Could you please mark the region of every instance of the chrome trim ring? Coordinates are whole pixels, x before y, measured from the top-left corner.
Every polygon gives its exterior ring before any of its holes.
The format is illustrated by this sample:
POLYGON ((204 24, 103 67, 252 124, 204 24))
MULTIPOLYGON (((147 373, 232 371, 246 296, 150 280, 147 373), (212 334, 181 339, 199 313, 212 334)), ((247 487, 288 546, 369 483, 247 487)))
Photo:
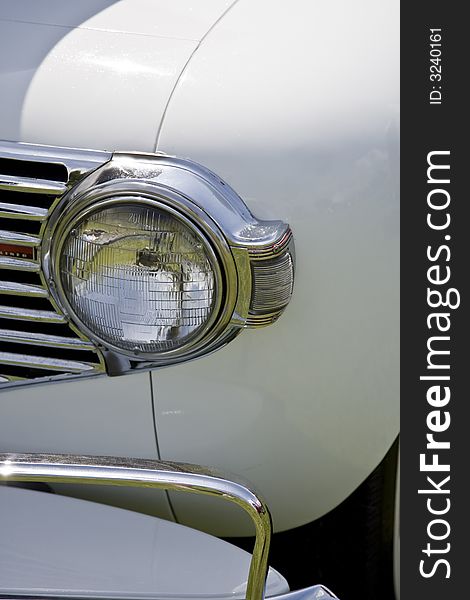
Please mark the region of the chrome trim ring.
POLYGON ((223 273, 220 267, 220 256, 214 248, 205 231, 201 230, 191 217, 175 207, 181 205, 177 198, 168 198, 156 188, 152 194, 143 195, 141 185, 138 191, 121 192, 122 195, 116 195, 116 186, 104 186, 99 192, 91 193, 74 201, 69 210, 65 210, 56 223, 51 224, 52 228, 45 245, 44 271, 49 278, 51 292, 64 312, 69 315, 86 335, 104 348, 135 359, 145 359, 156 363, 186 357, 191 354, 202 350, 221 330, 225 329, 230 321, 236 292, 228 293, 227 279, 236 287, 236 276, 235 267, 228 246, 223 247, 223 237, 219 242, 219 248, 225 251, 223 263, 225 269, 223 273), (145 205, 162 210, 181 221, 197 234, 203 243, 215 276, 215 301, 209 318, 202 328, 185 343, 183 347, 156 353, 148 353, 126 350, 101 338, 97 333, 90 329, 76 313, 71 305, 63 288, 60 270, 60 261, 62 249, 69 233, 80 221, 96 212, 116 205, 145 205), (232 306, 225 299, 231 300, 232 306))

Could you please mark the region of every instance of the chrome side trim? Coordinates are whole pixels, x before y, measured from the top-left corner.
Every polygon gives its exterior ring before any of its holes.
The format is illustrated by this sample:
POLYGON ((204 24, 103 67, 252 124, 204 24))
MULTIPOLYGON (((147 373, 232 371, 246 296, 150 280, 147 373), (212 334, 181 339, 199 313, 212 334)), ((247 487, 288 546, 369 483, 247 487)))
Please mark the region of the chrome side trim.
POLYGON ((275 312, 263 314, 264 315, 256 315, 254 314, 249 316, 246 323, 246 328, 259 328, 268 326, 276 322, 279 317, 279 311, 275 311, 275 312))
POLYGON ((289 246, 292 242, 292 231, 288 227, 284 234, 280 239, 273 243, 249 249, 250 258, 257 260, 261 260, 272 259, 273 257, 290 250, 289 246))
POLYGON ((33 179, 24 177, 4 175, 0 175, 0 190, 31 193, 50 195, 62 195, 67 191, 67 187, 65 183, 40 179, 33 179))
POLYGON ((82 362, 45 357, 22 354, 18 354, 6 352, 0 352, 0 363, 7 365, 16 366, 27 367, 36 369, 66 372, 76 374, 84 372, 91 372, 97 370, 98 365, 82 362))
POLYGON ((246 596, 247 600, 263 600, 265 585, 268 568, 268 558, 272 529, 271 517, 266 503, 248 484, 240 479, 228 478, 224 473, 209 468, 191 464, 164 462, 141 459, 39 454, 0 454, 0 478, 9 481, 34 481, 56 483, 104 484, 117 486, 146 487, 219 497, 240 506, 251 518, 255 526, 256 538, 249 572, 246 596))

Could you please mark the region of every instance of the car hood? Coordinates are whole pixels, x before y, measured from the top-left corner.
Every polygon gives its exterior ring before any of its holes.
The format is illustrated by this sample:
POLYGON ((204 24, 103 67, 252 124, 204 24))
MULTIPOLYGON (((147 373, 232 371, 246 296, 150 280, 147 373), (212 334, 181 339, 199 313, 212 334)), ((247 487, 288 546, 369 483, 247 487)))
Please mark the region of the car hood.
POLYGON ((0 10, 0 87, 2 91, 0 118, 0 139, 113 150, 125 149, 152 151, 168 101, 182 71, 206 34, 231 6, 234 0, 181 0, 177 3, 160 0, 86 0, 82 2, 64 2, 60 0, 44 0, 40 3, 29 0, 19 0, 14 3, 2 3, 0 10))

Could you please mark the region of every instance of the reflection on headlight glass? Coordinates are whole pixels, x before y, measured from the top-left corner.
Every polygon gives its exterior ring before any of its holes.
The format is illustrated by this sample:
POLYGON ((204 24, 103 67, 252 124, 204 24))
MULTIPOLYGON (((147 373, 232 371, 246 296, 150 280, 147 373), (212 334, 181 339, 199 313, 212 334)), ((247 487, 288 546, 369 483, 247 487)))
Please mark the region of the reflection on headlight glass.
POLYGON ((122 349, 135 352, 156 353, 180 347, 196 335, 208 320, 214 307, 215 291, 215 276, 202 239, 182 221, 161 210, 145 205, 118 204, 94 213, 83 219, 70 233, 64 244, 60 264, 62 286, 72 309, 82 322, 101 339, 122 349))

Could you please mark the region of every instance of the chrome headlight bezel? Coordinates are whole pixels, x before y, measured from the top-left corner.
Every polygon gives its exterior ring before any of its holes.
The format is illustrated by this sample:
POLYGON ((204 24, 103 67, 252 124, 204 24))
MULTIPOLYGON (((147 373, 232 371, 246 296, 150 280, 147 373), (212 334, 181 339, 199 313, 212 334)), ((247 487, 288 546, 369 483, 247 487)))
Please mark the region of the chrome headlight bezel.
POLYGON ((194 162, 164 155, 154 155, 115 153, 111 160, 89 174, 67 193, 56 207, 48 222, 44 237, 42 257, 43 270, 53 298, 62 312, 69 317, 74 326, 85 333, 105 356, 109 371, 120 373, 131 369, 161 366, 188 360, 214 350, 231 340, 245 327, 260 327, 274 322, 286 306, 251 309, 253 302, 253 284, 258 265, 267 260, 272 262, 279 256, 289 256, 291 287, 293 283, 293 243, 289 226, 281 221, 261 221, 255 218, 232 188, 213 173, 194 162), (116 205, 120 203, 148 205, 167 212, 187 225, 202 239, 214 270, 216 286, 216 303, 208 321, 193 339, 183 346, 154 354, 125 350, 104 340, 86 325, 73 309, 62 285, 59 266, 61 253, 67 236, 77 222, 98 209, 116 205))
POLYGON ((62 308, 75 322, 80 324, 80 329, 99 346, 134 359, 142 359, 162 362, 180 357, 196 351, 202 342, 207 343, 217 332, 220 327, 225 327, 228 321, 220 318, 221 311, 229 312, 230 308, 225 301, 226 280, 225 273, 230 273, 234 266, 229 263, 225 264, 227 271, 222 272, 219 255, 204 231, 186 214, 174 207, 179 204, 179 199, 160 196, 158 190, 153 190, 153 194, 142 195, 142 191, 128 191, 120 196, 115 189, 109 191, 105 185, 98 194, 93 194, 73 204, 73 208, 65 219, 61 218, 54 233, 51 249, 51 269, 55 295, 62 308), (77 224, 92 213, 120 205, 147 206, 161 210, 187 225, 202 241, 215 277, 215 301, 209 318, 200 330, 185 343, 184 348, 177 348, 156 353, 129 350, 115 345, 104 339, 86 324, 73 308, 64 289, 60 268, 60 261, 64 245, 70 233, 77 224))

